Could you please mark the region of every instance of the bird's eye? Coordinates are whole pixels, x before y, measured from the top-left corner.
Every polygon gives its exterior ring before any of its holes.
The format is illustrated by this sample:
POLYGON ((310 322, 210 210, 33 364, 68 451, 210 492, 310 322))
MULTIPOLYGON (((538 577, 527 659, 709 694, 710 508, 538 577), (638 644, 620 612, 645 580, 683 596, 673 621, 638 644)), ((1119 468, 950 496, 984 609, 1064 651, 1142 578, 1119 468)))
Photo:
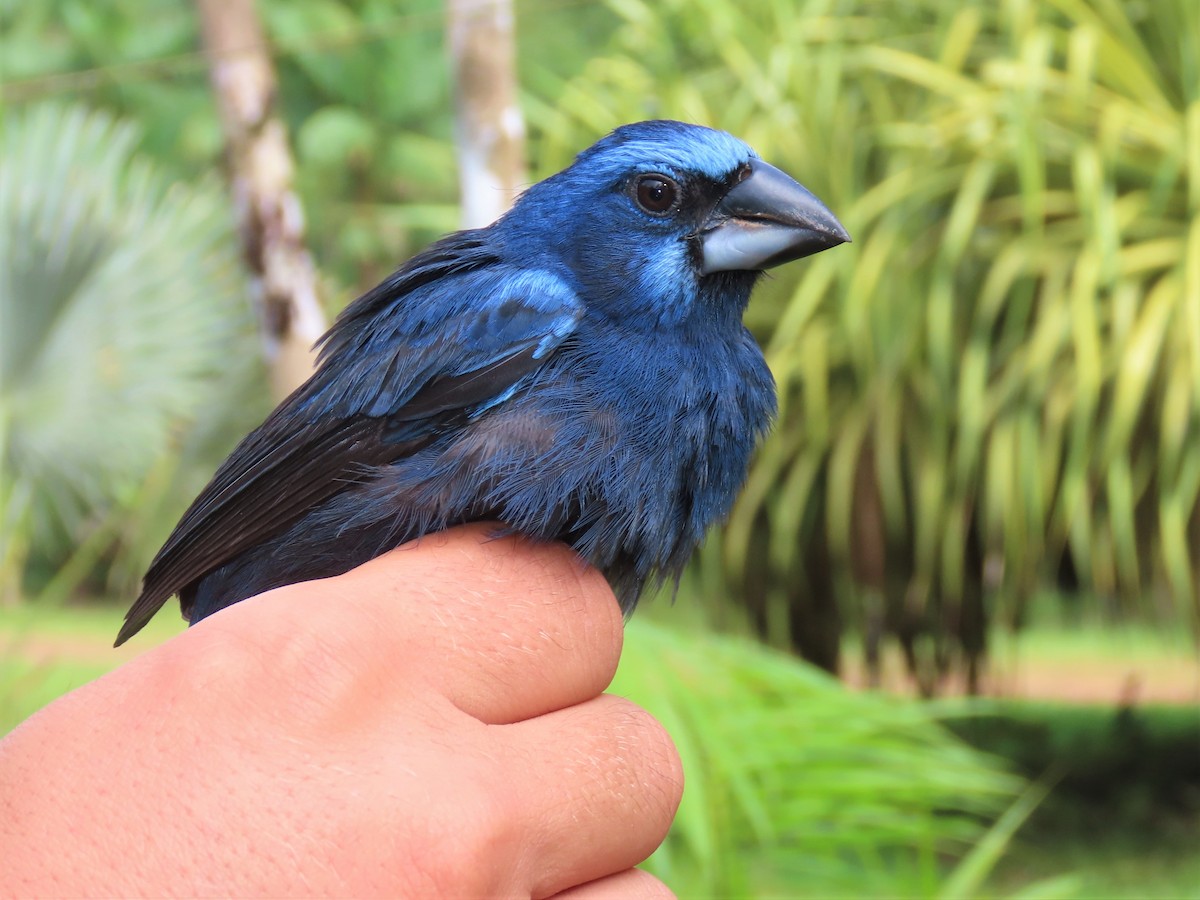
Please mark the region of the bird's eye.
POLYGON ((665 215, 675 210, 679 200, 680 190, 678 184, 666 176, 659 174, 646 174, 636 179, 633 192, 637 204, 645 211, 655 215, 665 215))

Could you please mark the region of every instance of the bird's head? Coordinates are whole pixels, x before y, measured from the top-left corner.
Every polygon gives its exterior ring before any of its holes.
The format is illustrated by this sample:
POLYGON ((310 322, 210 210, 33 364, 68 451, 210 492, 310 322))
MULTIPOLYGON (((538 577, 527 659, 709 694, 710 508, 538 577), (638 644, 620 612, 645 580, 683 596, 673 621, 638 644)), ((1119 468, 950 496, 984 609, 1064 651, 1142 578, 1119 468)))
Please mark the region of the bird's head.
POLYGON ((612 313, 656 324, 679 322, 716 304, 739 318, 756 276, 766 269, 849 241, 846 230, 814 195, 782 171, 762 161, 747 144, 724 132, 675 121, 648 121, 623 126, 581 153, 570 167, 527 190, 504 222, 516 239, 547 250, 566 263, 594 303, 613 303, 612 313))

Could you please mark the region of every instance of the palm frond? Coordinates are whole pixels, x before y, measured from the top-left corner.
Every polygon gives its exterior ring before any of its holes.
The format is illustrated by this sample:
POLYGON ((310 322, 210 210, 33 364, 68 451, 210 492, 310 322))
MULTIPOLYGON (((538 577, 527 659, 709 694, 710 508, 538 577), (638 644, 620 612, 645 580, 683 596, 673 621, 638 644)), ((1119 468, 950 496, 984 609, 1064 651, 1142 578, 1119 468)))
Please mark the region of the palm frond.
POLYGON ((933 885, 922 888, 921 856, 965 850, 983 835, 985 821, 1007 807, 1020 789, 1020 779, 1005 773, 994 760, 959 743, 936 720, 950 709, 851 692, 822 672, 749 640, 664 629, 641 617, 628 625, 622 663, 612 689, 651 711, 670 732, 682 756, 689 783, 672 834, 651 861, 651 867, 683 896, 772 895, 772 887, 804 884, 812 896, 932 895, 933 885))
POLYGON ((180 428, 216 398, 214 384, 235 363, 229 356, 250 350, 244 338, 250 318, 223 193, 217 183, 173 184, 136 157, 137 130, 102 113, 50 106, 13 112, 5 117, 0 135, 0 371, 0 470, 25 512, 10 511, 9 522, 24 521, 34 543, 72 534, 90 514, 103 510, 136 489, 147 472, 179 438, 180 428))

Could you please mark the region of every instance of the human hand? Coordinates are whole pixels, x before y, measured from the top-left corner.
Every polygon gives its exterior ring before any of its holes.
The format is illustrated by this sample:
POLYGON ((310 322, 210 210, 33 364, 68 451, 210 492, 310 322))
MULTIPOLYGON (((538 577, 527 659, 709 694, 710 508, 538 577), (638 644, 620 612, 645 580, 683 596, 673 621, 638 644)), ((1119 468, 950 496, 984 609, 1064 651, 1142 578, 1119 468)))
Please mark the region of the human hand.
POLYGON ((682 767, 668 735, 648 714, 623 699, 601 694, 615 671, 623 638, 620 612, 604 580, 561 545, 537 546, 517 538, 490 540, 487 526, 468 526, 400 548, 340 577, 285 587, 235 605, 45 708, 0 743, 0 892, 7 895, 550 896, 581 898, 671 896, 664 885, 633 868, 663 840, 682 793, 682 767))

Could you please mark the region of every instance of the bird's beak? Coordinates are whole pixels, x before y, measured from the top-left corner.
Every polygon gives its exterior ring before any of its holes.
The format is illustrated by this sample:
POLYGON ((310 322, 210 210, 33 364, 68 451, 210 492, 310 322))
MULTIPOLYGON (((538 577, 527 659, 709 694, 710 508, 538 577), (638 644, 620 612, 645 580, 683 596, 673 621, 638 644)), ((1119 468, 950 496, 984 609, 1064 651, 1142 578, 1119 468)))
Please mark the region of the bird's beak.
POLYGON ((716 206, 701 230, 702 273, 706 275, 721 271, 743 270, 756 271, 808 256, 850 241, 849 235, 837 219, 813 194, 782 171, 755 158, 749 164, 750 174, 731 188, 716 206))

